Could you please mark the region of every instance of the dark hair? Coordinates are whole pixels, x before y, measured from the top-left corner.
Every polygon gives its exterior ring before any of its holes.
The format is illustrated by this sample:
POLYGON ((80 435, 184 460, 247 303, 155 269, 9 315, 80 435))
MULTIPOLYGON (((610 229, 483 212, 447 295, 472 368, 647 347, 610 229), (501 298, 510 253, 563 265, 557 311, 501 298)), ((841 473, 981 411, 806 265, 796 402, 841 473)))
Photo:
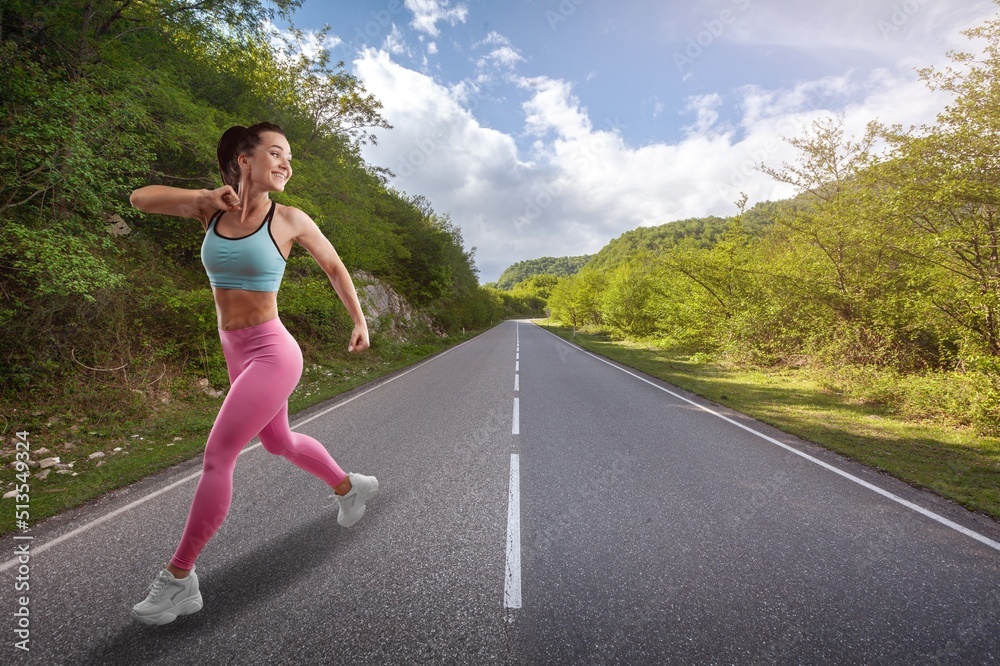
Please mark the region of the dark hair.
POLYGON ((217 150, 220 172, 224 184, 230 185, 233 189, 238 191, 241 170, 237 161, 238 155, 251 153, 261 142, 261 133, 268 131, 276 132, 285 137, 284 131, 278 125, 268 122, 260 122, 249 127, 234 126, 225 131, 220 139, 217 150))

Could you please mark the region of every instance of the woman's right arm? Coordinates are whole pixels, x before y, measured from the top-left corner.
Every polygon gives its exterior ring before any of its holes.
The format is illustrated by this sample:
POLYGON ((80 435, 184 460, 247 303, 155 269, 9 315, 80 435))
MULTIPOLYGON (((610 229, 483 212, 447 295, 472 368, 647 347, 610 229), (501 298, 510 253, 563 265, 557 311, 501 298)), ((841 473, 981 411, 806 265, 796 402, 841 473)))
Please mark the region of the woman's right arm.
POLYGON ((130 197, 130 203, 136 208, 145 212, 199 219, 205 226, 213 213, 219 209, 231 212, 240 211, 240 201, 233 188, 227 185, 214 190, 192 190, 159 185, 151 185, 134 190, 130 197))

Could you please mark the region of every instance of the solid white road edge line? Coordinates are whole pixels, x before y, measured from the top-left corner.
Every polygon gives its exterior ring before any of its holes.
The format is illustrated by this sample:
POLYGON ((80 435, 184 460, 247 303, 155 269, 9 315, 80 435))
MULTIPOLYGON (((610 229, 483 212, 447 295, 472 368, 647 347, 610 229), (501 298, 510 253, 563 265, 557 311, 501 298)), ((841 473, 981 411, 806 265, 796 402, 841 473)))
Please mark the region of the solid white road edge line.
POLYGON ((545 331, 571 347, 676 398, 700 409, 765 440, 843 477, 941 524, 978 541, 1000 552, 1000 543, 950 520, 840 469, 794 448, 687 398, 646 379, 574 344, 549 331, 545 331))
MULTIPOLYGON (((97 526, 116 516, 140 505, 174 488, 187 482, 200 477, 201 470, 191 474, 128 504, 38 546, 32 547, 30 554, 34 556, 56 546, 97 526)), ((472 338, 431 358, 421 362, 405 371, 386 380, 373 387, 334 405, 318 413, 291 426, 292 431, 335 410, 412 372, 423 366, 440 358, 446 354, 471 342, 477 338, 472 338)), ((13 558, 0 564, 0 572, 6 571, 19 563, 19 558, 13 558)), ((262 445, 259 441, 244 448, 238 455, 242 455, 262 445)))
POLYGON ((521 563, 520 540, 519 464, 519 454, 511 454, 508 511, 506 558, 504 596, 504 607, 514 609, 521 608, 521 563))

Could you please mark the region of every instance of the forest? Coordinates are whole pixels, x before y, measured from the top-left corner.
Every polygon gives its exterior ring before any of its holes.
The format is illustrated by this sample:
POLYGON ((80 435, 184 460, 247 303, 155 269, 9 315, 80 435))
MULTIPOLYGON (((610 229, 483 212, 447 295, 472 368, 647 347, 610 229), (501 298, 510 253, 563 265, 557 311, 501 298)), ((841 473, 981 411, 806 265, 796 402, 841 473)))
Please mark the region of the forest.
POLYGON ((593 258, 590 254, 574 257, 542 257, 537 259, 522 261, 507 267, 493 286, 502 290, 511 290, 517 285, 536 275, 548 275, 556 277, 567 277, 576 273, 593 258))
POLYGON ((791 163, 759 165, 761 171, 798 191, 793 200, 749 205, 745 195, 735 204, 738 214, 728 219, 705 218, 634 230, 611 242, 575 275, 547 281, 547 304, 555 318, 573 327, 602 331, 621 339, 642 340, 747 367, 801 368, 836 379, 859 402, 883 406, 903 416, 974 428, 982 434, 1000 435, 1000 114, 1000 22, 995 20, 965 33, 984 49, 978 54, 952 52, 952 67, 919 71, 931 94, 939 95, 943 108, 932 125, 907 129, 872 121, 861 136, 848 136, 842 116, 816 120, 801 136, 785 137, 799 157, 791 163))
MULTIPOLYGON (((513 315, 530 314, 516 297, 479 286, 473 249, 465 249, 459 227, 420 196, 396 191, 388 185, 389 171, 362 161, 360 147, 375 139, 374 129, 389 127, 378 100, 327 51, 301 49, 301 33, 280 35, 268 22, 278 16, 289 17, 300 3, 293 0, 164 0, 148 4, 128 0, 0 1, 0 64, 6 80, 0 92, 0 376, 5 414, 25 405, 39 417, 52 408, 108 418, 143 415, 157 394, 163 401, 200 378, 223 390, 227 383, 224 360, 216 338, 212 295, 200 264, 201 226, 191 220, 142 214, 128 205, 131 190, 152 183, 198 189, 221 186, 214 149, 226 127, 266 120, 283 126, 294 154, 294 179, 277 200, 307 212, 330 238, 350 271, 363 271, 401 294, 423 317, 425 324, 404 334, 411 342, 481 328, 513 315)), ((308 360, 343 356, 350 322, 323 272, 299 247, 290 258, 279 297, 282 319, 301 341, 308 360)), ((393 352, 377 335, 372 354, 393 352)))

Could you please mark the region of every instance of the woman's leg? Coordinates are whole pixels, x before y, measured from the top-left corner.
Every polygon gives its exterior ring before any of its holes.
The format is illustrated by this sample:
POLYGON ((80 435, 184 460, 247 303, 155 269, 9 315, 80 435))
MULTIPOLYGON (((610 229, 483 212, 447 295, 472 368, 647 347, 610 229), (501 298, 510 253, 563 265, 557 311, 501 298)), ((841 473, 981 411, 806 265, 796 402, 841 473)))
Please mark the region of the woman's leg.
MULTIPOLYGON (((270 452, 283 457, 332 486, 340 504, 338 523, 346 528, 353 525, 365 515, 367 501, 377 494, 379 485, 376 477, 357 474, 346 475, 325 448, 316 440, 304 434, 292 432, 289 427, 286 401, 276 415, 259 433, 262 444, 270 452)), ((294 353, 301 371, 301 351, 294 339, 285 331, 284 343, 290 354, 294 353)))
POLYGON ((287 401, 275 417, 260 431, 259 436, 264 448, 271 453, 285 458, 303 470, 317 477, 334 488, 343 483, 347 476, 323 445, 313 438, 301 433, 292 432, 288 422, 287 401))
POLYGON ((206 444, 202 475, 196 490, 180 544, 171 560, 173 566, 182 570, 190 570, 201 551, 225 519, 232 500, 232 479, 237 457, 246 444, 272 421, 285 405, 301 374, 302 360, 297 345, 291 350, 287 340, 294 341, 277 319, 248 329, 220 332, 232 383, 206 444))

